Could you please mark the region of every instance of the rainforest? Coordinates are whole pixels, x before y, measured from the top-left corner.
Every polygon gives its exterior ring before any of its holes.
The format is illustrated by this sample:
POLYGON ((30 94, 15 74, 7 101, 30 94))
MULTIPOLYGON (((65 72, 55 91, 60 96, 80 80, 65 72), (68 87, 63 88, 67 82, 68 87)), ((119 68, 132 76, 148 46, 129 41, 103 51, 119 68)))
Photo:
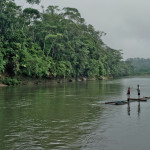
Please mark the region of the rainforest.
MULTIPOLYGON (((85 18, 82 18, 80 12, 75 8, 66 7, 61 9, 57 6, 49 6, 46 8, 43 7, 41 13, 39 10, 32 7, 28 8, 23 8, 19 6, 12 0, 0 0, 0 70, 0 81, 7 84, 10 83, 18 84, 18 77, 41 78, 55 79, 60 78, 71 79, 69 78, 77 79, 82 77, 89 78, 101 79, 104 77, 118 77, 130 75, 133 73, 133 67, 130 61, 123 61, 122 55, 122 51, 111 48, 105 44, 102 40, 102 36, 105 36, 106 33, 102 31, 96 31, 94 27, 90 24, 86 24, 85 18)), ((27 2, 31 4, 31 7, 35 3, 39 3, 39 0, 28 0, 27 2)))

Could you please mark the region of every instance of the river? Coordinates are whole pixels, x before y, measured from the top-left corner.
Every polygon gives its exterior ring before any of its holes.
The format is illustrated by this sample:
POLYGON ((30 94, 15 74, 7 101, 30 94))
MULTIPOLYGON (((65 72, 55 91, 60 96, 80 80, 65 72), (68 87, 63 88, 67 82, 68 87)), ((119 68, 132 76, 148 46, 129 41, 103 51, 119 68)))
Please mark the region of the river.
POLYGON ((126 100, 127 98, 126 92, 129 85, 131 89, 131 97, 137 98, 137 84, 140 84, 141 92, 141 97, 146 96, 150 96, 150 78, 146 77, 142 78, 129 78, 101 81, 89 81, 85 82, 54 84, 34 85, 26 86, 6 87, 0 88, 0 149, 3 150, 128 150, 149 150, 150 144, 149 142, 150 138, 150 100, 146 102, 131 102, 128 106, 127 104, 118 106, 114 105, 103 104, 103 102, 122 100, 126 100))

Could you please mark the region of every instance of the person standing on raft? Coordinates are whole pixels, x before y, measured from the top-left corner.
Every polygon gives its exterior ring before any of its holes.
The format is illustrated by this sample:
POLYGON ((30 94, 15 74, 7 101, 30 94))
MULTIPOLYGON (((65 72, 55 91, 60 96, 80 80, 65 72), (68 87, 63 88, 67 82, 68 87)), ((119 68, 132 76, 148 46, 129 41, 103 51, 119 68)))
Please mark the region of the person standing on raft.
POLYGON ((140 88, 139 83, 137 86, 138 98, 140 98, 140 88))
POLYGON ((127 91, 128 99, 127 99, 129 102, 130 94, 130 88, 129 86, 127 91))

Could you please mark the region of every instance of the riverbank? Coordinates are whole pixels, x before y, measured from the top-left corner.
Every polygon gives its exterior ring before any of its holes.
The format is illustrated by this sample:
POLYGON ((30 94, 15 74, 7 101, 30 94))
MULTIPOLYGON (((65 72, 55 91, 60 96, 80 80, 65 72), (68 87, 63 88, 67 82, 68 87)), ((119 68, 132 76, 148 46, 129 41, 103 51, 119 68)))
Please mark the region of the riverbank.
MULTIPOLYGON (((52 78, 54 79, 46 78, 36 78, 24 77, 20 76, 14 77, 13 78, 6 76, 8 77, 2 76, 1 75, 0 82, 0 87, 14 86, 17 85, 28 85, 45 84, 60 84, 70 82, 83 82, 95 80, 102 80, 115 79, 112 77, 106 77, 102 76, 98 78, 91 77, 91 78, 84 77, 80 77, 76 79, 74 78, 52 78)), ((137 77, 139 78, 146 77, 150 77, 150 75, 136 75, 134 76, 127 76, 125 77, 124 75, 123 79, 124 77, 127 78, 133 78, 137 77)), ((122 78, 121 76, 120 78, 122 78)))
POLYGON ((94 77, 88 77, 90 78, 84 77, 78 77, 77 79, 73 78, 52 78, 54 79, 46 78, 37 78, 23 77, 21 76, 11 77, 3 75, 3 77, 1 74, 0 83, 0 87, 12 86, 17 85, 26 85, 39 84, 54 83, 60 83, 73 82, 77 81, 78 82, 84 82, 94 80, 105 80, 110 78, 102 76, 98 78, 94 77))
POLYGON ((8 85, 0 83, 0 87, 7 87, 8 85))

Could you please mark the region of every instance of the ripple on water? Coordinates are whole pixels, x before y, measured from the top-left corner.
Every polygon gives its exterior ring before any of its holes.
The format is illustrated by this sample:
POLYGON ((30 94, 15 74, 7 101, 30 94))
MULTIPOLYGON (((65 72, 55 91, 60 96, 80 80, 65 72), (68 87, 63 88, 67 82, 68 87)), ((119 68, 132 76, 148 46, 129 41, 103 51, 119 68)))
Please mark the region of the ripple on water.
POLYGON ((1 131, 0 146, 3 146, 3 149, 19 150, 22 149, 36 149, 71 150, 113 150, 140 149, 148 150, 149 146, 150 132, 149 120, 150 112, 150 102, 144 103, 140 103, 140 110, 137 102, 131 103, 129 107, 126 105, 119 106, 102 104, 102 102, 111 101, 122 100, 126 98, 126 90, 129 84, 132 84, 132 96, 136 97, 134 89, 137 85, 137 81, 141 86, 141 91, 143 90, 142 94, 148 96, 149 92, 148 88, 150 84, 150 80, 141 80, 137 79, 132 82, 127 79, 117 81, 107 81, 103 84, 98 86, 98 82, 87 82, 86 87, 82 85, 76 88, 62 87, 42 89, 42 88, 34 90, 25 91, 26 98, 19 98, 19 94, 12 99, 4 100, 6 101, 0 100, 0 112, 1 125, 0 123, 1 131), (146 82, 146 90, 144 90, 144 82, 146 82))

